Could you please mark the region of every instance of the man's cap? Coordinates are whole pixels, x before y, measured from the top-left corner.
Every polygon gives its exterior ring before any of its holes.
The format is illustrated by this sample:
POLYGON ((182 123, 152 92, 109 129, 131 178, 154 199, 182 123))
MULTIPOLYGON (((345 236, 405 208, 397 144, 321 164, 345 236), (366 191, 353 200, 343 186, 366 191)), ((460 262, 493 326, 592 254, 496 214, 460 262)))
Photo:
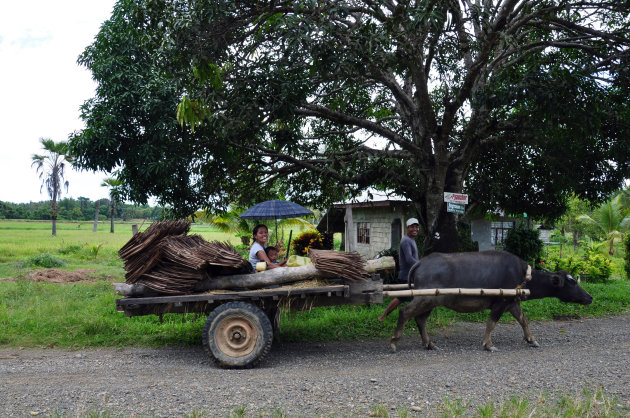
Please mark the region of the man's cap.
POLYGON ((406 221, 406 226, 408 227, 414 224, 419 224, 419 221, 415 218, 411 218, 406 221))

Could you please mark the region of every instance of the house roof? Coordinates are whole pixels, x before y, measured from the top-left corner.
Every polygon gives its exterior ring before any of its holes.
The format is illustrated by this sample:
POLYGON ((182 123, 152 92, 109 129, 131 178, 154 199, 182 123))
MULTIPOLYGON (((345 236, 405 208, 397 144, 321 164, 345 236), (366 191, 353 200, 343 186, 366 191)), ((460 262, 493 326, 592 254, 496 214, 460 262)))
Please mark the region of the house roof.
POLYGON ((354 207, 365 207, 365 205, 374 206, 384 206, 392 204, 394 202, 402 202, 407 203, 411 201, 401 196, 395 194, 391 192, 381 191, 371 189, 362 192, 362 194, 356 197, 340 202, 334 204, 334 207, 344 207, 348 204, 350 204, 354 207))
POLYGON ((323 216, 317 226, 317 230, 325 232, 344 232, 345 226, 344 218, 346 205, 349 205, 354 208, 406 206, 411 202, 404 198, 394 194, 371 190, 371 195, 365 192, 360 196, 344 202, 335 203, 323 216))

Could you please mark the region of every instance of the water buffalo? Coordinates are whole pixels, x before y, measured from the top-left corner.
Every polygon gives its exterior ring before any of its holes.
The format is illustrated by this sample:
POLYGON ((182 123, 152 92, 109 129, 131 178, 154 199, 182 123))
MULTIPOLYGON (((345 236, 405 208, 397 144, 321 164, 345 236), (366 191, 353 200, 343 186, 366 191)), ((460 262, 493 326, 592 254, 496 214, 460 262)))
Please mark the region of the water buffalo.
MULTIPOLYGON (((512 289, 518 287, 529 289, 531 293, 526 299, 537 299, 549 297, 555 297, 564 302, 571 302, 587 305, 592 302, 592 298, 569 273, 562 271, 555 273, 528 269, 527 263, 511 253, 499 251, 486 251, 465 253, 434 253, 419 260, 409 272, 408 281, 415 289, 432 288, 493 288, 512 289)), ((392 351, 396 352, 396 343, 401 337, 404 326, 411 318, 415 318, 424 346, 428 349, 435 349, 435 344, 430 341, 426 328, 426 321, 435 307, 444 306, 458 312, 477 312, 490 308, 483 344, 484 350, 497 351, 491 340, 491 334, 502 315, 508 310, 522 326, 525 340, 533 347, 539 346, 529 329, 528 321, 521 309, 519 298, 499 296, 493 297, 487 296, 438 295, 437 296, 417 296, 406 306, 400 308, 398 323, 390 343, 392 351)))

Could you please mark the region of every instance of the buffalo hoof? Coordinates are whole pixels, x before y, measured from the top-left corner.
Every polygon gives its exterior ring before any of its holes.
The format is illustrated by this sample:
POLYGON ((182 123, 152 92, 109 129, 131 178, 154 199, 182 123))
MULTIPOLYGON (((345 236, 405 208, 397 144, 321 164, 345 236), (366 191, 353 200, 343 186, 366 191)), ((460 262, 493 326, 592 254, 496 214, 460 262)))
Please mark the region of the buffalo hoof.
POLYGON ((395 353, 397 349, 397 348, 396 344, 392 342, 391 344, 390 342, 390 351, 393 353, 395 353))
POLYGON ((428 350, 440 350, 440 348, 433 343, 429 343, 431 344, 428 344, 425 348, 428 350))
POLYGON ((490 347, 484 345, 484 349, 487 351, 492 352, 497 352, 500 350, 494 346, 490 346, 490 347))
POLYGON ((533 342, 529 342, 529 345, 534 348, 539 348, 540 346, 538 342, 536 341, 531 341, 533 342))

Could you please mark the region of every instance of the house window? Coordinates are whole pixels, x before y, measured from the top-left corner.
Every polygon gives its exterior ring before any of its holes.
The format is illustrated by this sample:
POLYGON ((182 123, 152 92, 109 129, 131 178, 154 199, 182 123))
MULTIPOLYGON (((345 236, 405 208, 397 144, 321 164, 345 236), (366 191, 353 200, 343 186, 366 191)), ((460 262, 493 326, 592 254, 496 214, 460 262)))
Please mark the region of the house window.
POLYGON ((357 243, 362 244, 370 244, 370 227, 369 223, 365 222, 358 222, 357 225, 357 243))
POLYGON ((504 240, 507 236, 508 231, 514 227, 514 222, 492 222, 491 227, 491 243, 494 245, 502 245, 504 240))

